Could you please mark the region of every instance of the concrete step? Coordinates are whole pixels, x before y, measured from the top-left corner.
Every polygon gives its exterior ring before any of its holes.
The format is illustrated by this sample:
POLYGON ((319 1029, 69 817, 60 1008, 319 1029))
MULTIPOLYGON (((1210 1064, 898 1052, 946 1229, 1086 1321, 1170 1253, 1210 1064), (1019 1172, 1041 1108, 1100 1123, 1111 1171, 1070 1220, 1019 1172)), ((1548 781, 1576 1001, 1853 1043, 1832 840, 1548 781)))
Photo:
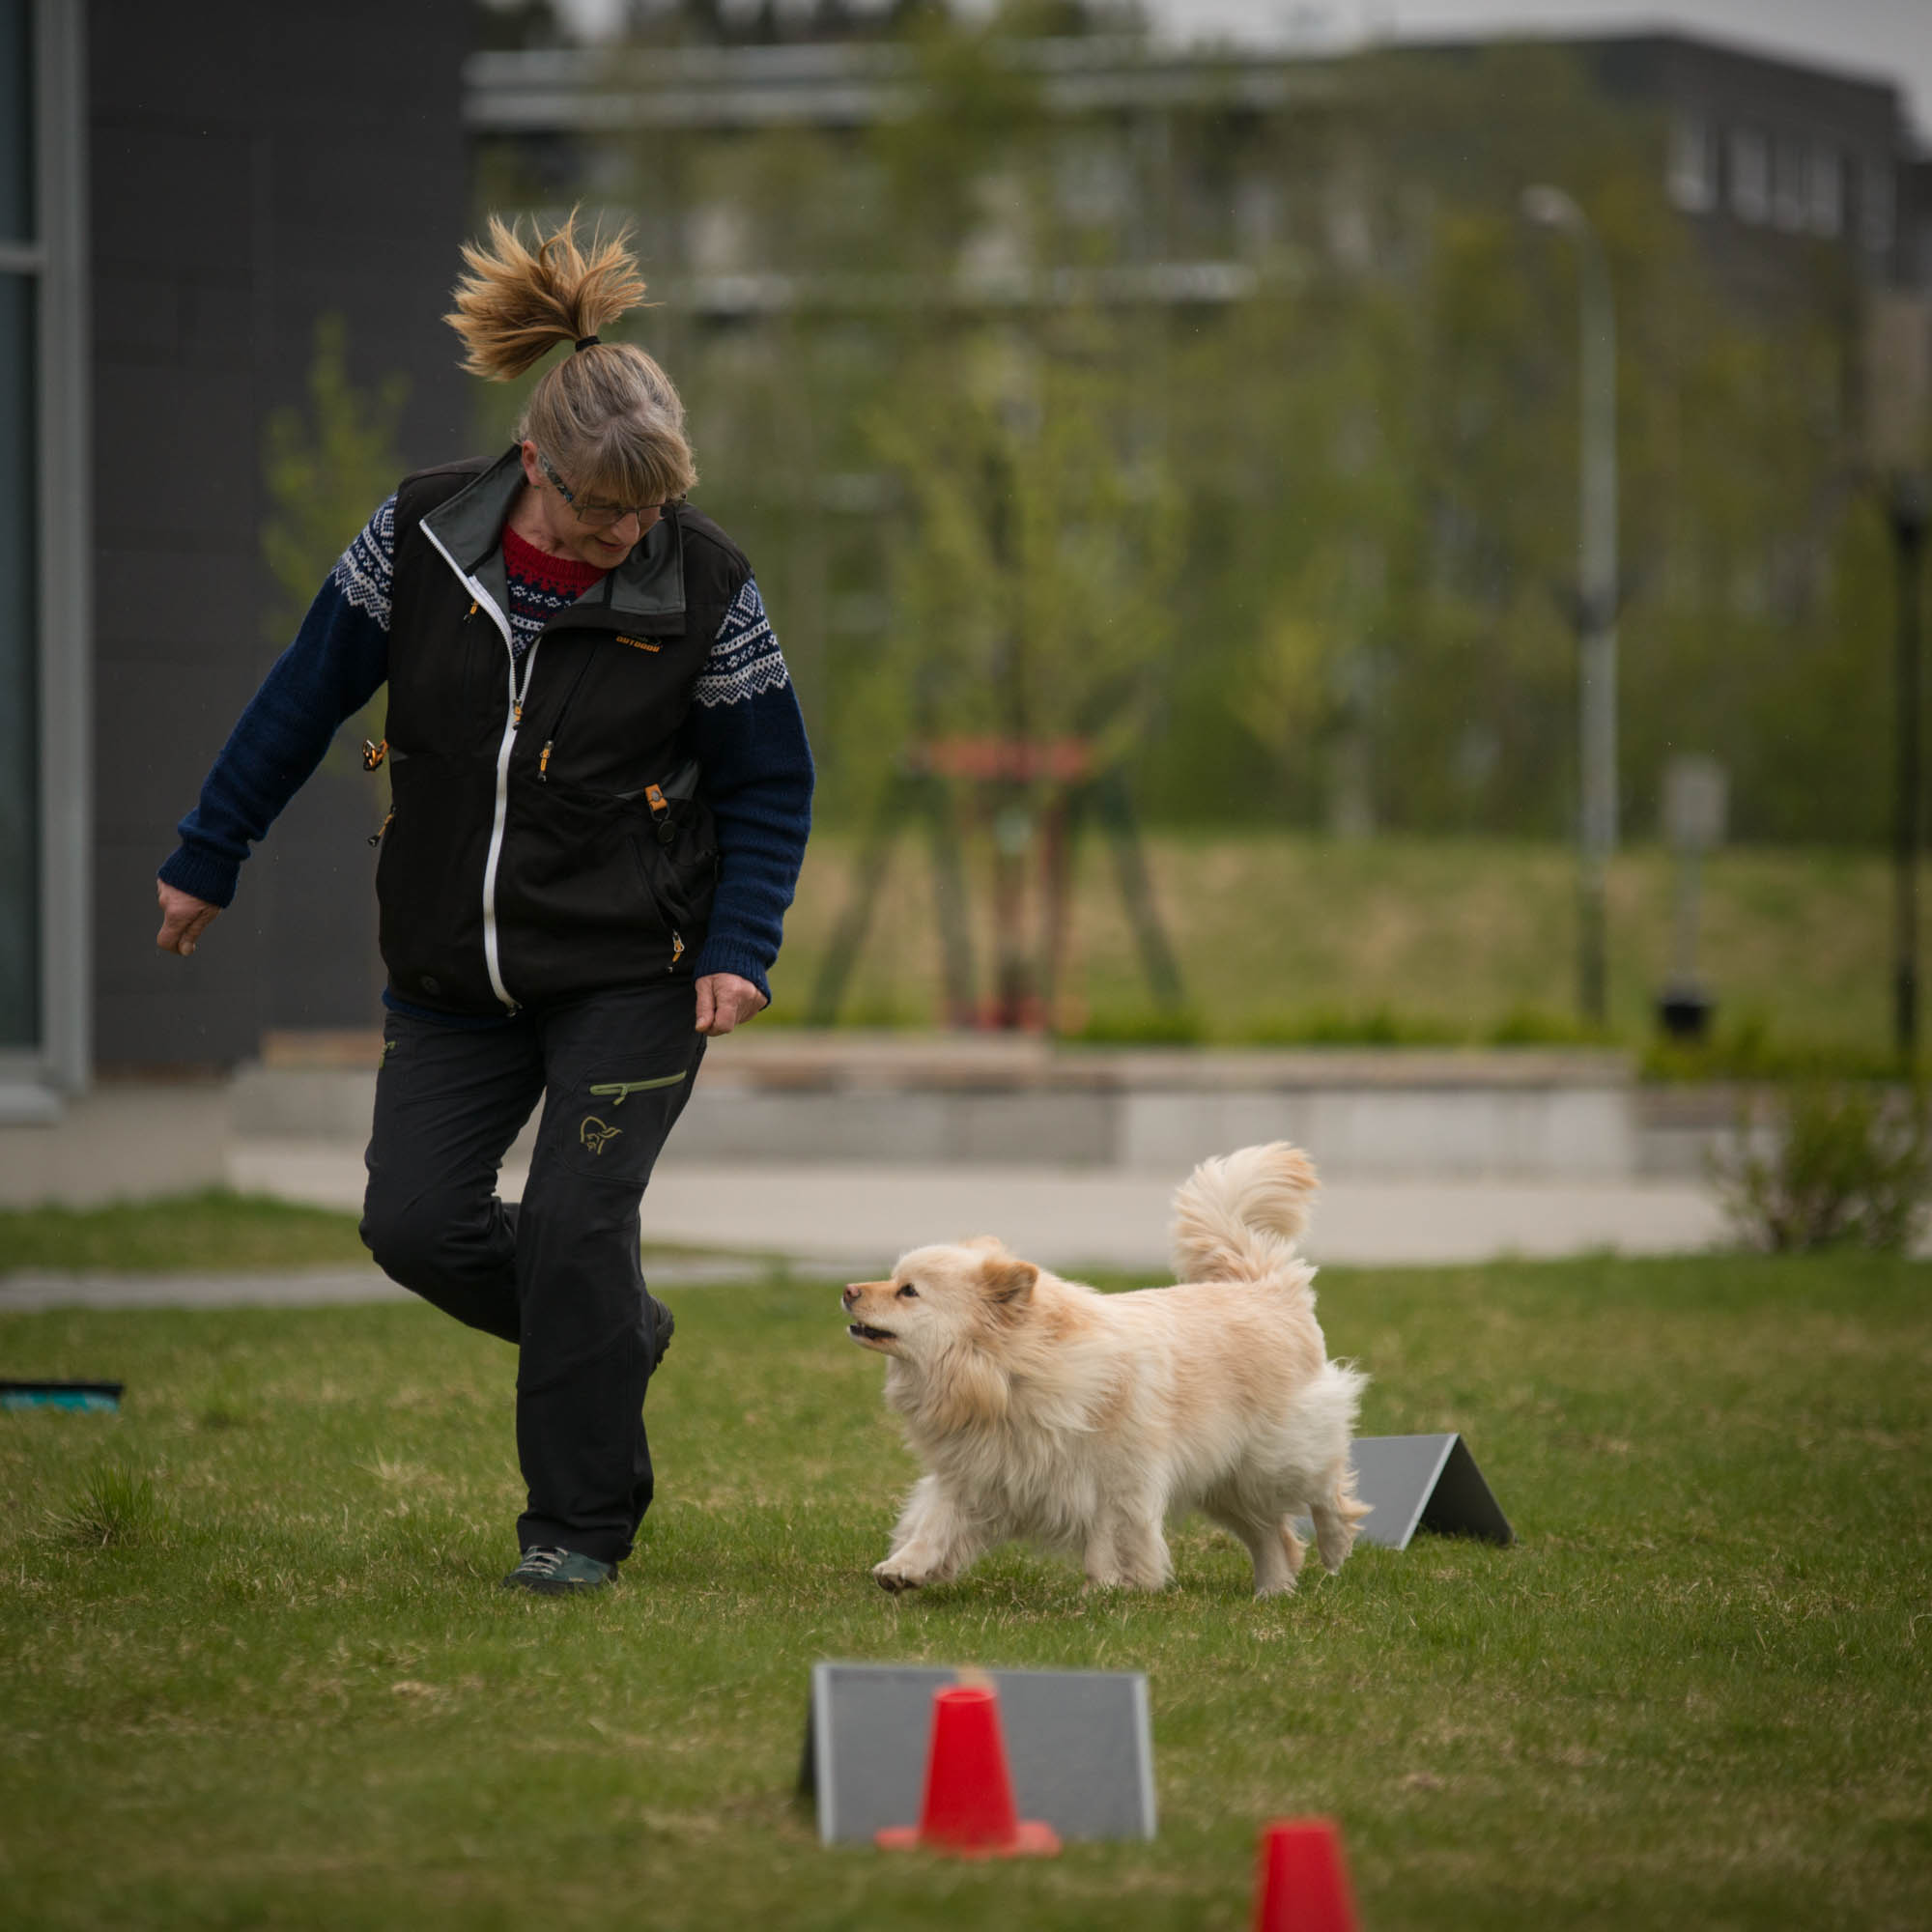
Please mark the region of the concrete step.
MULTIPOLYGON (((941 1166, 858 1162, 714 1162, 668 1156, 660 1163, 641 1208, 644 1242, 785 1256, 794 1271, 843 1279, 877 1278, 905 1248, 984 1233, 997 1233, 1018 1252, 1056 1269, 1119 1268, 1165 1279, 1173 1191, 1185 1170, 1160 1174, 987 1163, 941 1166)), ((1726 1234, 1721 1212, 1707 1189, 1686 1181, 1335 1181, 1323 1185, 1305 1248, 1316 1261, 1366 1264, 1434 1264, 1569 1256, 1598 1250, 1638 1254, 1692 1253, 1719 1243, 1726 1234)), ((236 1185, 347 1210, 359 1206, 363 1177, 359 1157, 327 1144, 258 1142, 236 1148, 231 1169, 236 1185)), ((519 1197, 526 1175, 505 1169, 504 1197, 519 1197)), ((675 1280, 677 1261, 656 1264, 662 1278, 675 1280)))
MULTIPOLYGON (((1374 1179, 1624 1182, 1652 1179, 1703 1179, 1710 1151, 1731 1144, 1743 1095, 1736 1089, 1639 1087, 1622 1055, 1544 1051, 1078 1049, 1024 1037, 823 1034, 753 1028, 715 1043, 669 1150, 674 1160, 703 1164, 858 1161, 947 1167, 1024 1166, 1177 1178, 1204 1156, 1283 1137, 1308 1148, 1330 1181, 1374 1179)), ((375 1095, 375 1036, 273 1037, 270 1056, 217 1083, 104 1084, 43 1122, 0 1125, 0 1203, 96 1203, 223 1184, 256 1144, 299 1145, 345 1157, 357 1174, 375 1095)), ((511 1170, 528 1165, 534 1122, 509 1152, 511 1170)))
MULTIPOLYGON (((1030 1162, 1170 1173, 1239 1145, 1287 1138, 1312 1150, 1324 1172, 1338 1177, 1386 1175, 1616 1179, 1644 1171, 1638 1103, 1627 1058, 1614 1053, 1563 1051, 1081 1049, 1026 1037, 870 1036, 751 1030, 714 1043, 672 1145, 688 1160, 875 1159, 940 1164, 1030 1162)), ((239 1137, 354 1138, 365 1135, 375 1082, 372 1054, 359 1069, 288 1060, 243 1067, 234 1082, 234 1129, 239 1137)))

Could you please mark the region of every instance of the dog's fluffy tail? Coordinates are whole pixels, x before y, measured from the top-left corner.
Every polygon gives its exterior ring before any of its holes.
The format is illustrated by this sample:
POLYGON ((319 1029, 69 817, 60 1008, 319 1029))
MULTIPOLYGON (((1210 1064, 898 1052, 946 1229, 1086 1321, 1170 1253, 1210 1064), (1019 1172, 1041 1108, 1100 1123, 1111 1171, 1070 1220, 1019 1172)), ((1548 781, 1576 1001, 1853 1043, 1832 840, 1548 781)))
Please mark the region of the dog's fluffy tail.
POLYGON ((1203 1162, 1177 1191, 1172 1235, 1175 1274, 1178 1281, 1259 1281, 1279 1275, 1293 1262, 1294 1243, 1306 1229, 1319 1182, 1312 1163, 1302 1151, 1284 1141, 1247 1148, 1203 1162))

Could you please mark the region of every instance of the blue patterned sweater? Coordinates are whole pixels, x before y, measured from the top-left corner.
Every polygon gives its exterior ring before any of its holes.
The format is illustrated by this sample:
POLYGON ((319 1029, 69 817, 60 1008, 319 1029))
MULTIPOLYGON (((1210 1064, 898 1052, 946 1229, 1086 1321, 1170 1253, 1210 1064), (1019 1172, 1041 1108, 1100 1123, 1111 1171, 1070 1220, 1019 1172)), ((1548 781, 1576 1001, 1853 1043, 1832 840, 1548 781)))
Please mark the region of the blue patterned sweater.
MULTIPOLYGON (((768 972, 778 953, 810 827, 813 770, 795 690, 753 578, 724 615, 696 684, 685 730, 716 825, 721 864, 712 923, 695 973, 730 973, 750 980, 769 999, 768 972)), ((396 498, 390 497, 348 548, 318 593, 294 641, 272 667, 210 771, 194 810, 180 822, 180 845, 158 870, 162 882, 223 908, 235 897, 241 864, 322 759, 339 724, 359 711, 386 680, 396 498)), ((570 572, 520 545, 506 545, 509 581, 513 647, 519 655, 552 613, 575 597, 570 572)))

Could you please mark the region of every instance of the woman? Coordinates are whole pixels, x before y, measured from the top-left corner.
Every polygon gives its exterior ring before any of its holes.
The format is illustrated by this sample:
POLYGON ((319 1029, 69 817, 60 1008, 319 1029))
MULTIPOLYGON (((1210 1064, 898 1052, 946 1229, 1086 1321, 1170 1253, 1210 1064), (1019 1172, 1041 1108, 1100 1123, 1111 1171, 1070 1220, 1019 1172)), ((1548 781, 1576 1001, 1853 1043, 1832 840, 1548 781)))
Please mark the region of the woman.
POLYGON ((683 500, 697 478, 675 388, 649 355, 598 334, 643 297, 643 285, 620 242, 579 250, 573 220, 532 248, 493 216, 487 246, 469 245, 452 316, 472 374, 509 381, 562 344, 570 351, 536 384, 509 451, 408 476, 345 553, 222 751, 159 875, 160 948, 186 956, 235 891, 240 864, 323 756, 333 732, 385 683, 393 803, 376 869, 387 1010, 361 1234, 386 1274, 466 1322, 519 1345, 516 1436, 528 1497, 508 1586, 554 1595, 611 1582, 653 1493, 641 1401, 673 1324, 640 1274, 639 1205, 659 1150, 689 1095, 706 1042, 761 1010, 809 830, 812 769, 796 697, 747 559, 723 531, 683 500), (544 1117, 521 1206, 496 1197, 500 1159, 540 1098, 544 1117))

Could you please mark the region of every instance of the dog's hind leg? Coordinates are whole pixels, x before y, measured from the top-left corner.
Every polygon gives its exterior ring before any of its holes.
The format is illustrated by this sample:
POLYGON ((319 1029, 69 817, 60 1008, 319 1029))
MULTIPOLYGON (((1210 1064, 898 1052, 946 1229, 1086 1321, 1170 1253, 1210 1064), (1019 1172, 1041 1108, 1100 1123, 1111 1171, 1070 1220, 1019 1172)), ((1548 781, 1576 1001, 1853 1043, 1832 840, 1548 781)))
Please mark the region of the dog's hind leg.
POLYGON ((1306 1548, 1288 1519, 1274 1515, 1231 1488, 1205 1498, 1202 1506, 1208 1517, 1235 1535, 1249 1551, 1254 1569, 1256 1596, 1264 1597, 1294 1591, 1306 1548))
POLYGON ((1353 1471, 1345 1465, 1335 1480, 1328 1502, 1315 1502, 1311 1507, 1318 1549, 1323 1565, 1331 1575, 1339 1571, 1351 1549, 1361 1520, 1372 1512, 1372 1506, 1361 1502, 1355 1495, 1353 1471))
POLYGON ((1290 1576, 1290 1588, 1293 1586, 1299 1576, 1305 1558, 1306 1545, 1294 1528, 1293 1518, 1284 1518, 1276 1526, 1278 1538, 1283 1549, 1290 1576))
POLYGON ((871 1572, 882 1588, 894 1593, 952 1579, 987 1548, 993 1539, 986 1526, 967 1515, 946 1492, 935 1476, 927 1474, 916 1485, 895 1532, 893 1552, 871 1572))

